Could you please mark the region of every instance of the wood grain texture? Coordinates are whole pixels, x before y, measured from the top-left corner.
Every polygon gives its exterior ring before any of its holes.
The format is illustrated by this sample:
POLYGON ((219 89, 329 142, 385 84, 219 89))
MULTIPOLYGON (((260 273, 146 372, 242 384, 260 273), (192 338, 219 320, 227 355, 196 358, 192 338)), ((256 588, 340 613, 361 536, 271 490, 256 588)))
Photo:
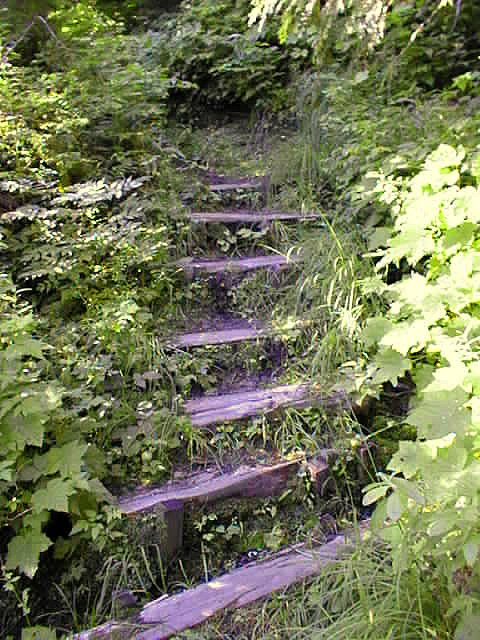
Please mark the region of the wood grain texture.
POLYGON ((206 331, 194 332, 182 334, 172 339, 170 343, 173 346, 188 348, 202 346, 223 344, 227 344, 264 338, 272 333, 257 326, 253 326, 246 322, 244 328, 224 329, 216 331, 206 331))
POLYGON ((229 272, 240 273, 263 268, 268 268, 278 270, 287 268, 292 264, 299 261, 299 256, 286 257, 279 255, 268 255, 245 258, 231 258, 205 259, 185 258, 177 262, 178 266, 187 272, 194 274, 195 272, 216 273, 229 272))
POLYGON ((219 499, 237 496, 244 497, 265 497, 273 495, 285 489, 289 479, 298 468, 302 458, 296 458, 291 460, 282 461, 268 465, 242 465, 234 470, 225 472, 216 468, 195 473, 187 479, 178 481, 172 481, 159 488, 147 489, 141 489, 119 499, 118 504, 119 509, 126 515, 133 515, 150 510, 168 511, 175 508, 178 503, 186 504, 191 503, 209 503, 219 499))
POLYGON ((206 396, 188 401, 183 406, 190 417, 193 425, 199 427, 205 427, 223 422, 271 412, 282 407, 297 406, 307 406, 309 403, 310 389, 309 385, 302 384, 298 385, 280 386, 274 388, 212 396, 206 396))
MULTIPOLYGON (((145 606, 138 616, 125 623, 112 622, 75 636, 75 640, 97 640, 103 638, 134 638, 138 640, 164 640, 175 634, 200 624, 222 611, 246 606, 274 592, 282 590, 294 584, 319 573, 323 567, 332 562, 351 549, 345 534, 340 534, 325 544, 311 549, 304 545, 296 545, 276 554, 268 560, 260 563, 252 563, 192 589, 169 597, 163 597, 145 606)), ((367 528, 367 523, 361 527, 360 534, 367 528)))
POLYGON ((264 189, 264 184, 262 180, 248 179, 234 181, 221 183, 214 183, 209 185, 210 191, 219 193, 228 191, 239 190, 245 190, 260 191, 264 189))
POLYGON ((282 221, 293 221, 314 220, 319 218, 319 214, 311 213, 288 212, 272 211, 255 211, 240 209, 235 211, 207 212, 191 212, 188 216, 193 222, 202 223, 240 223, 263 224, 269 223, 277 220, 282 221))

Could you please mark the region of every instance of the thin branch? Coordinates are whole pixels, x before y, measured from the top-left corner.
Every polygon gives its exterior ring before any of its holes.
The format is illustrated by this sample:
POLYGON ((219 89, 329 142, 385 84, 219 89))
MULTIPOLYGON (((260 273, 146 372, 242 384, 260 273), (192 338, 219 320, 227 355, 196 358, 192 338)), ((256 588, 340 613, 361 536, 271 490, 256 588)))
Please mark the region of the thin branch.
POLYGON ((45 28, 48 33, 55 41, 59 45, 65 47, 65 45, 61 42, 48 22, 42 15, 35 15, 27 26, 18 38, 10 42, 6 47, 2 57, 2 62, 7 65, 8 61, 8 58, 11 52, 26 38, 28 34, 36 24, 38 22, 45 28))
POLYGON ((453 21, 452 31, 454 31, 457 25, 460 16, 462 5, 462 0, 456 0, 456 12, 454 22, 453 21))

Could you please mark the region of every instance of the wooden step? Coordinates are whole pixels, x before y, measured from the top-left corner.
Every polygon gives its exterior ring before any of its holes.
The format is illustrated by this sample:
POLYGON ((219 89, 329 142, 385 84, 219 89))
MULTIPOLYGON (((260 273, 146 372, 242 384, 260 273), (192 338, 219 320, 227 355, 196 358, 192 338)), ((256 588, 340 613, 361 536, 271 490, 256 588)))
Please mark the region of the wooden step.
MULTIPOLYGON (((158 488, 143 488, 119 499, 118 507, 122 513, 130 516, 151 510, 158 510, 165 512, 176 510, 178 503, 184 504, 203 504, 226 498, 235 497, 249 498, 254 497, 267 497, 275 495, 285 489, 289 479, 298 469, 304 458, 300 456, 289 460, 282 460, 270 464, 246 463, 233 470, 223 470, 216 467, 194 473, 185 479, 172 481, 158 488)), ((320 474, 322 469, 327 474, 328 466, 325 458, 318 457, 312 465, 312 475, 315 468, 315 476, 320 474)))
POLYGON ((276 270, 282 270, 289 267, 291 264, 299 261, 299 254, 287 257, 279 255, 274 255, 260 256, 248 258, 221 258, 217 259, 191 258, 184 258, 176 263, 186 272, 193 275, 197 272, 212 273, 222 273, 226 272, 241 273, 264 268, 276 270))
POLYGON ((294 406, 301 407, 308 406, 311 402, 312 393, 309 384, 299 384, 245 392, 241 392, 212 396, 205 396, 201 398, 187 401, 184 407, 191 419, 193 426, 200 427, 206 427, 227 421, 235 420, 271 412, 277 409, 294 406))
POLYGON ((352 540, 361 539, 368 527, 368 521, 362 523, 357 534, 338 534, 327 543, 311 548, 304 544, 295 545, 275 554, 263 562, 255 562, 234 570, 209 582, 172 596, 160 598, 144 606, 140 613, 127 621, 121 622, 113 621, 75 636, 73 640, 97 640, 101 638, 134 638, 138 640, 163 640, 192 627, 199 625, 224 610, 240 608, 320 573, 323 567, 335 561, 353 549, 352 540))
POLYGON ((209 189, 213 192, 221 193, 226 191, 241 190, 266 191, 269 183, 269 176, 240 177, 224 176, 210 173, 208 175, 209 189))
POLYGON ((209 187, 210 191, 218 193, 229 191, 238 190, 248 190, 259 191, 263 189, 263 184, 261 181, 243 180, 244 181, 231 182, 227 183, 215 184, 210 184, 209 187))
POLYGON ((319 214, 311 213, 288 212, 272 211, 254 211, 243 209, 232 211, 210 212, 190 212, 189 217, 193 222, 200 223, 224 223, 222 224, 234 223, 267 224, 274 221, 294 221, 315 220, 319 218, 319 214))
POLYGON ((172 339, 169 344, 173 346, 186 348, 211 345, 228 344, 258 339, 268 337, 273 332, 264 328, 258 323, 250 323, 245 321, 241 323, 236 322, 234 327, 230 328, 226 327, 216 330, 201 331, 182 334, 172 339))

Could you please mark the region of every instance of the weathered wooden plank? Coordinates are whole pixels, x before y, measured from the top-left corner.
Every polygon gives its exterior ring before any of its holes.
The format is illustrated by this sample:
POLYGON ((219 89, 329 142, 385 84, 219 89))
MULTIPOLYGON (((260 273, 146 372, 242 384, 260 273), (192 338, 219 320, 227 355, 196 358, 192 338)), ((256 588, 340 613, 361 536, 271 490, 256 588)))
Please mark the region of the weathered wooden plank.
POLYGON ((275 463, 263 465, 259 464, 244 464, 234 470, 224 472, 217 468, 199 472, 194 474, 187 479, 172 481, 159 488, 141 489, 118 500, 118 508, 126 515, 133 515, 153 509, 168 512, 178 504, 199 503, 209 503, 220 499, 238 496, 247 498, 252 497, 267 497, 284 490, 292 473, 297 470, 302 460, 299 456, 290 460, 283 460, 275 463))
POLYGON ((199 399, 188 400, 183 407, 189 415, 194 426, 203 427, 231 420, 239 419, 273 411, 281 407, 296 406, 307 406, 311 394, 309 385, 301 384, 299 385, 288 385, 267 389, 213 396, 205 396, 199 399))
POLYGON ((272 333, 257 326, 252 326, 246 322, 244 328, 226 329, 215 331, 194 332, 183 334, 176 337, 171 341, 172 346, 183 347, 193 347, 211 345, 226 344, 258 339, 266 337, 272 333))
MULTIPOLYGON (((134 638, 138 640, 164 640, 175 634, 203 623, 213 616, 227 609, 234 609, 248 605, 277 591, 285 589, 292 585, 319 573, 323 567, 336 560, 352 548, 345 533, 336 536, 326 544, 310 548, 302 544, 291 547, 276 554, 268 560, 260 563, 252 563, 192 589, 169 597, 162 597, 146 605, 138 615, 127 622, 111 622, 76 636, 74 640, 97 640, 103 638, 134 638)), ((360 537, 367 527, 366 522, 360 529, 360 537)))
POLYGON ((208 273, 234 272, 239 273, 264 268, 268 268, 278 270, 288 268, 291 264, 299 261, 299 256, 295 255, 287 257, 279 255, 269 255, 246 258, 231 258, 207 259, 184 258, 177 262, 178 266, 190 273, 193 274, 197 271, 208 273))
POLYGON ((209 189, 213 192, 217 192, 219 193, 228 191, 239 190, 245 190, 260 191, 264 189, 263 181, 259 180, 254 180, 247 179, 235 181, 222 183, 213 183, 209 185, 209 189))
POLYGON ((276 221, 295 221, 314 220, 320 217, 318 214, 312 213, 290 212, 272 211, 255 211, 240 209, 235 211, 207 212, 191 212, 188 216, 193 222, 202 223, 241 223, 264 224, 276 221))

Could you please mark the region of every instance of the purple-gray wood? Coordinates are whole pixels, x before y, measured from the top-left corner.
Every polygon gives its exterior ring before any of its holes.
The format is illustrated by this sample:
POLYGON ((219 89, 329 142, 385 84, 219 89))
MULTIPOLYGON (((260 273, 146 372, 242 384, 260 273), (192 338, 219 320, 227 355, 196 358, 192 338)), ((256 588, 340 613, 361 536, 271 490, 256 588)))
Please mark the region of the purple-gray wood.
MULTIPOLYGON (((336 560, 352 548, 345 535, 341 533, 325 544, 313 548, 300 544, 280 552, 264 562, 250 564, 187 591, 168 597, 162 597, 145 606, 137 616, 128 622, 111 622, 91 630, 77 635, 74 640, 97 640, 103 638, 134 638, 138 640, 164 640, 175 634, 200 624, 226 609, 233 609, 248 605, 274 592, 282 590, 296 583, 320 573, 323 567, 336 560)), ((360 527, 360 535, 366 526, 360 527)))
MULTIPOLYGON (((255 497, 265 497, 277 494, 285 489, 290 478, 302 462, 301 458, 297 458, 266 465, 250 465, 244 464, 235 470, 224 472, 216 468, 196 473, 184 480, 172 481, 159 488, 141 489, 119 499, 118 506, 122 513, 132 516, 147 511, 155 509, 163 512, 167 512, 178 504, 199 503, 208 503, 224 498, 239 496, 244 498, 255 497)), ((329 469, 325 461, 324 466, 329 469)))
POLYGON ((193 426, 204 427, 223 422, 271 412, 282 407, 297 406, 308 406, 311 395, 310 387, 306 384, 281 386, 274 388, 212 396, 205 396, 201 398, 187 401, 184 406, 186 411, 190 416, 193 426))
POLYGON ((171 341, 171 345, 179 347, 192 347, 233 343, 267 337, 272 333, 257 326, 253 326, 246 322, 244 326, 240 328, 228 329, 224 329, 217 331, 208 331, 187 333, 178 336, 171 341))
POLYGON ((210 223, 238 223, 242 222, 255 223, 269 223, 277 220, 290 221, 298 221, 318 219, 320 215, 313 213, 287 212, 273 211, 255 211, 241 209, 234 211, 208 212, 193 212, 189 214, 190 219, 195 222, 210 223))
POLYGON ((250 180, 240 180, 236 182, 223 183, 219 184, 210 184, 209 187, 211 191, 216 192, 222 192, 235 190, 246 189, 255 191, 259 191, 264 189, 263 181, 256 180, 258 181, 250 180))
POLYGON ((268 255, 248 258, 229 258, 209 259, 201 258, 197 259, 193 258, 185 258, 177 262, 178 266, 182 268, 187 272, 193 274, 197 271, 210 273, 234 272, 239 273, 264 268, 270 268, 276 270, 286 269, 291 264, 299 260, 298 255, 286 257, 279 255, 268 255))

